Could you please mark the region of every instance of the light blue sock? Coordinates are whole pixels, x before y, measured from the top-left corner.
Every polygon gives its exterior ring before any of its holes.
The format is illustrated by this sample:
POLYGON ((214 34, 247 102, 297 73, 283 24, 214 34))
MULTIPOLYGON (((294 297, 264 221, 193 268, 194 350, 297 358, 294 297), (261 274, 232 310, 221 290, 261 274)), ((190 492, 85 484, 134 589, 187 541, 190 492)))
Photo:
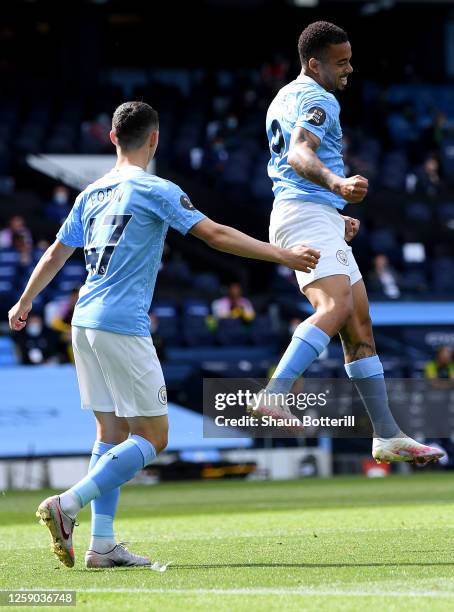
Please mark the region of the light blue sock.
POLYGON ((368 357, 344 365, 349 378, 352 379, 369 416, 374 429, 374 435, 381 438, 390 438, 395 436, 401 431, 393 416, 389 407, 388 398, 383 368, 378 355, 368 357))
POLYGON ((69 493, 75 493, 79 499, 82 507, 91 501, 120 486, 134 477, 137 472, 150 463, 157 456, 154 446, 143 437, 133 434, 125 441, 109 450, 99 459, 94 467, 84 478, 69 489, 69 493))
POLYGON ((303 322, 296 328, 291 341, 280 361, 272 377, 267 386, 267 390, 274 393, 288 393, 294 382, 312 363, 317 358, 330 342, 330 338, 324 331, 308 322, 303 322))
MULTIPOLYGON (((120 492, 120 488, 116 487, 91 502, 91 536, 99 538, 114 539, 113 521, 116 514, 120 492)), ((94 467, 102 455, 103 455, 117 445, 99 441, 97 440, 94 444, 91 458, 89 466, 89 471, 94 467)))

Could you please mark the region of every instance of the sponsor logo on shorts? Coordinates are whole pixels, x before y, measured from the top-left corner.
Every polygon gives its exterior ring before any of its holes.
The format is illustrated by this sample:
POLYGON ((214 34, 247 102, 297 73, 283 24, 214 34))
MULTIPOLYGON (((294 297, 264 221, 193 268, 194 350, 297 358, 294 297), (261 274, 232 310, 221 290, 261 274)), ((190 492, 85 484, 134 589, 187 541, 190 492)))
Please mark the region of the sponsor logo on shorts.
POLYGON ((348 258, 348 257, 345 251, 341 250, 338 250, 336 254, 336 257, 338 261, 342 264, 347 266, 349 265, 348 258))
POLYGON ((167 403, 167 394, 165 385, 163 385, 159 390, 158 394, 158 398, 161 404, 166 405, 167 403))

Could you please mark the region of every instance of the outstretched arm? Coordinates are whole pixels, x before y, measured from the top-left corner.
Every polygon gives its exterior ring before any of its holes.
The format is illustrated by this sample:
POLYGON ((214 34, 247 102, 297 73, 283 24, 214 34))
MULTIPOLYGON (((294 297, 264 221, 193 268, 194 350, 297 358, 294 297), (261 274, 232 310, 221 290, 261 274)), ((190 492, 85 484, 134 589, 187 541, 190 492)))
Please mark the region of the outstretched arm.
POLYGON ((348 178, 339 177, 322 163, 316 153, 316 151, 320 144, 320 139, 314 134, 305 128, 299 127, 295 127, 292 133, 288 158, 288 162, 295 172, 306 179, 339 195, 348 202, 353 203, 357 203, 362 201, 367 193, 368 185, 368 180, 360 175, 356 175, 348 178))
POLYGON ((207 218, 194 225, 190 233, 204 241, 212 248, 239 256, 278 263, 299 271, 308 272, 315 267, 320 256, 320 251, 303 245, 297 246, 291 249, 284 249, 256 239, 229 226, 221 225, 207 218))
POLYGON ((46 250, 33 271, 25 289, 20 299, 9 311, 9 324, 11 329, 15 331, 20 331, 25 327, 27 318, 32 306, 32 302, 36 297, 51 281, 62 267, 66 261, 74 252, 75 248, 67 246, 57 240, 46 250))

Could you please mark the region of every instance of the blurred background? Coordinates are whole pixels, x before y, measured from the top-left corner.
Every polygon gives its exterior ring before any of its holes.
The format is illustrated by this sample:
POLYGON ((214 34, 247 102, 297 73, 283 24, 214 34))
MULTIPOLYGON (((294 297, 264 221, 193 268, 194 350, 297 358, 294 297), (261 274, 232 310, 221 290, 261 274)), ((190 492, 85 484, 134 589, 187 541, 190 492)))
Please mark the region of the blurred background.
MULTIPOLYGON (((18 0, 2 7, 0 40, 0 489, 65 485, 85 470, 94 434, 92 416, 80 411, 70 343, 70 319, 85 272, 82 252, 77 253, 35 303, 25 332, 9 334, 6 314, 20 294, 31 271, 67 215, 78 192, 114 164, 109 136, 111 112, 124 100, 139 99, 150 103, 160 113, 160 144, 152 171, 181 185, 198 208, 215 219, 267 240, 273 191, 265 169, 269 158, 265 129, 265 111, 278 89, 300 73, 296 42, 305 25, 320 18, 334 22, 347 30, 353 49, 353 74, 348 89, 340 95, 346 175, 358 173, 369 178, 370 192, 364 204, 347 206, 346 213, 361 219, 361 229, 352 246, 368 288, 378 350, 389 378, 454 378, 454 3, 437 1, 213 0, 168 3, 104 0, 58 3, 18 0)), ((371 473, 369 440, 216 440, 202 438, 202 377, 265 377, 271 374, 295 327, 311 313, 290 269, 236 258, 212 251, 194 239, 169 232, 150 316, 150 326, 167 382, 172 430, 169 449, 143 479, 248 477, 253 478, 298 478, 335 473, 371 473)), ((341 345, 334 340, 306 376, 334 378, 344 377, 341 345)), ((441 443, 449 451, 452 441, 446 437, 441 443)), ((450 459, 437 469, 451 469, 450 459)))

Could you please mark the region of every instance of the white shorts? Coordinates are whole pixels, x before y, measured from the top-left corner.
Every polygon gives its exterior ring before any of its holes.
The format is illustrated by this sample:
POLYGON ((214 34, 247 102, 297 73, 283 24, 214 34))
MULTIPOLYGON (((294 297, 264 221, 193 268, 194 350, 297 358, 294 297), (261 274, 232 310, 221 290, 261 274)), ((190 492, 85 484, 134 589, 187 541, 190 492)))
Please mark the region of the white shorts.
POLYGON ((72 326, 72 336, 75 362, 80 391, 82 408, 103 412, 114 412, 119 417, 158 416, 167 414, 167 400, 165 383, 161 367, 151 337, 133 336, 105 331, 72 326))
POLYGON ((270 242, 282 248, 289 248, 302 244, 320 250, 320 258, 315 269, 307 273, 299 271, 295 272, 301 292, 309 284, 318 279, 339 274, 349 276, 351 285, 359 281, 362 277, 350 246, 344 241, 345 229, 345 221, 336 209, 328 205, 291 200, 281 202, 274 208, 271 214, 269 233, 270 242))

